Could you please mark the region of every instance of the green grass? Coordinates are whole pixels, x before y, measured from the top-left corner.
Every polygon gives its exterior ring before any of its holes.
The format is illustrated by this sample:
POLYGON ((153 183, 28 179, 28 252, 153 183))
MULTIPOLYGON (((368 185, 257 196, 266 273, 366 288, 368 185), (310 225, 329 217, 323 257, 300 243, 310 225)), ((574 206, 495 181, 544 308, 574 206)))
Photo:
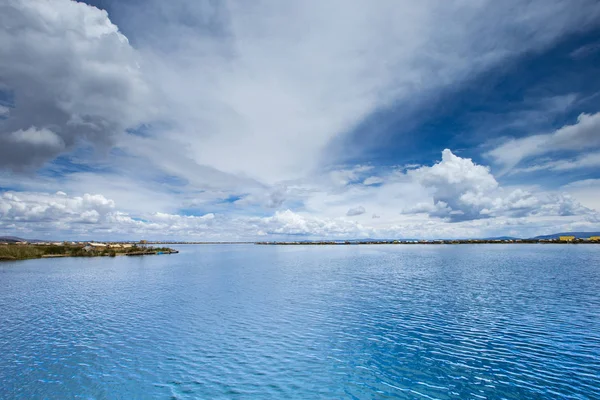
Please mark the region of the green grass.
POLYGON ((44 253, 36 246, 20 245, 0 245, 0 260, 4 259, 7 260, 20 260, 24 259, 37 258, 41 257, 44 253))

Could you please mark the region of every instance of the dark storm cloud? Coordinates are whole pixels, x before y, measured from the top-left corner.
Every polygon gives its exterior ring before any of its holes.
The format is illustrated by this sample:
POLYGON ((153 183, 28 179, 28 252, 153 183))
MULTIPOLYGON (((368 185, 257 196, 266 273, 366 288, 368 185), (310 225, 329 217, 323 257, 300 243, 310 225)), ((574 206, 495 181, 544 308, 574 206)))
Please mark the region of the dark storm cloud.
POLYGON ((49 2, 36 0, 24 1, 10 0, 0 5, 0 24, 2 31, 0 38, 0 90, 10 102, 5 102, 0 120, 0 166, 17 170, 39 165, 83 141, 98 145, 111 145, 115 135, 140 120, 147 97, 147 91, 140 75, 135 53, 126 39, 110 21, 106 13, 94 7, 67 0, 49 2))

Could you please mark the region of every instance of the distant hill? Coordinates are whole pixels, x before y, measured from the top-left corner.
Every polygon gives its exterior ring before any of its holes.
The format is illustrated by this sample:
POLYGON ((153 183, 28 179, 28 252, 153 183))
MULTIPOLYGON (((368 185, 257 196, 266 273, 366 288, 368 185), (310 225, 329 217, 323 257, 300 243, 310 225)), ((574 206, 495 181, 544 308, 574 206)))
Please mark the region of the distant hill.
POLYGON ((483 240, 518 240, 522 238, 520 238, 508 236, 500 236, 498 237, 491 237, 481 239, 483 240))
POLYGON ((547 235, 543 235, 534 237, 533 239, 558 239, 560 235, 561 236, 574 236, 577 238, 587 238, 591 236, 600 236, 600 232, 561 232, 563 233, 558 233, 547 235))
POLYGON ((26 241, 27 240, 18 237, 12 236, 0 236, 0 242, 5 242, 10 243, 26 241))
POLYGON ((47 240, 31 239, 24 239, 19 237, 13 236, 0 236, 0 242, 7 243, 25 242, 24 241, 31 243, 44 242, 48 242, 47 240))

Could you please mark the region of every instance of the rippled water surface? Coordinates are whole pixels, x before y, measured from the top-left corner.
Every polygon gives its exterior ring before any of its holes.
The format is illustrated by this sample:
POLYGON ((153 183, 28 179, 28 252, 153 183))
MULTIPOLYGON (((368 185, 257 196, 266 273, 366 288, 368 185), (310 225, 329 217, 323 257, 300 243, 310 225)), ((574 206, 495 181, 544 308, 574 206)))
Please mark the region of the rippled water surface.
POLYGON ((600 399, 600 245, 310 246, 199 245, 181 247, 178 255, 81 259, 49 259, 0 263, 0 398, 96 399, 197 398, 344 398, 367 399, 389 398, 600 399))

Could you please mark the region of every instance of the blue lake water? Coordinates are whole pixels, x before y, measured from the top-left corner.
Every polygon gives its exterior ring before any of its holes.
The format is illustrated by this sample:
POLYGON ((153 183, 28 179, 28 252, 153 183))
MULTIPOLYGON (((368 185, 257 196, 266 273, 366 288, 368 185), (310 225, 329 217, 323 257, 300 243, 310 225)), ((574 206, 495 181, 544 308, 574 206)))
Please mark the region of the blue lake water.
POLYGON ((600 399, 600 245, 498 245, 296 246, 200 245, 179 247, 181 254, 140 257, 47 259, 0 263, 0 398, 171 399, 265 398, 436 399, 600 399))

